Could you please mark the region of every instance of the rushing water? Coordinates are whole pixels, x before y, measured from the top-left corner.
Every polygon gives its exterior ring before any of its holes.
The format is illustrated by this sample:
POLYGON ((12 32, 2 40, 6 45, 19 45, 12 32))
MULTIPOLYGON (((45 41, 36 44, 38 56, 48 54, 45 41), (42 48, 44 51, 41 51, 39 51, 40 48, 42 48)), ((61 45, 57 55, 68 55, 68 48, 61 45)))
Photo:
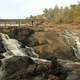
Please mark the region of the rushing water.
MULTIPOLYGON (((7 34, 0 33, 1 39, 2 37, 2 42, 7 52, 6 53, 5 55, 4 53, 5 57, 10 56, 9 53, 12 55, 19 56, 28 56, 37 58, 40 56, 34 52, 33 48, 27 46, 26 45, 24 50, 22 47, 20 46, 22 46, 20 42, 15 39, 11 39, 7 34)), ((66 31, 64 34, 65 39, 66 39, 69 46, 71 46, 74 51, 74 53, 77 59, 80 59, 80 42, 79 38, 75 33, 66 31), (73 43, 73 45, 70 44, 73 43)))
POLYGON ((21 43, 15 39, 11 39, 7 34, 0 33, 1 40, 3 44, 5 49, 6 49, 6 52, 2 54, 6 57, 2 59, 1 60, 2 65, 0 67, 0 80, 4 80, 5 76, 7 73, 5 70, 5 61, 10 59, 14 56, 19 56, 23 57, 24 56, 28 57, 34 61, 35 63, 39 63, 40 61, 45 62, 51 62, 49 61, 44 59, 40 59, 38 54, 35 53, 33 48, 26 46, 23 48, 21 43))
MULTIPOLYGON (((15 39, 11 39, 7 34, 0 33, 2 40, 2 42, 7 52, 7 54, 10 53, 13 55, 18 56, 25 56, 38 57, 38 54, 35 53, 33 49, 34 48, 31 48, 27 46, 25 46, 25 50, 21 47, 21 43, 15 39)), ((5 54, 4 53, 4 55, 5 55, 5 54)), ((6 56, 7 56, 7 55, 6 54, 6 56)))
POLYGON ((65 39, 66 39, 69 46, 71 46, 74 51, 74 53, 76 57, 76 58, 80 60, 80 39, 76 34, 76 33, 66 31, 64 34, 65 39))
MULTIPOLYGON (((35 53, 33 49, 34 48, 31 48, 27 46, 25 46, 25 50, 21 47, 21 43, 15 39, 11 39, 7 34, 0 33, 1 39, 2 37, 2 42, 7 52, 5 54, 4 52, 5 58, 8 58, 14 56, 29 56, 33 61, 37 63, 41 61, 44 62, 49 62, 50 64, 51 61, 43 59, 37 58, 39 57, 38 54, 35 53), (9 54, 10 52, 10 56, 9 54)), ((75 55, 77 59, 80 59, 80 44, 79 37, 74 34, 74 33, 67 32, 63 35, 65 35, 65 37, 68 42, 69 45, 71 40, 72 41, 73 39, 74 45, 72 47, 74 51, 75 55)), ((62 62, 62 65, 64 62, 64 66, 71 68, 70 67, 72 68, 72 65, 80 65, 80 63, 79 62, 75 62, 75 63, 71 61, 59 60, 57 61, 62 62)), ((0 68, 0 80, 5 80, 3 79, 5 76, 5 74, 7 74, 4 68, 5 63, 4 64, 4 60, 3 58, 2 62, 4 65, 1 65, 0 68)))

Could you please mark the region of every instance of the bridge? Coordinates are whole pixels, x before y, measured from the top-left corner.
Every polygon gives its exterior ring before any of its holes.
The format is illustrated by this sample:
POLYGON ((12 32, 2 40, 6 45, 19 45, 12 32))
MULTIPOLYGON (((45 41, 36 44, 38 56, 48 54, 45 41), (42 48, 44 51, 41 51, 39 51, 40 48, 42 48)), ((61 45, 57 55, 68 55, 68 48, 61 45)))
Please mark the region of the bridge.
POLYGON ((42 19, 0 19, 0 28, 15 27, 22 27, 33 26, 38 25, 44 22, 44 20, 42 19))

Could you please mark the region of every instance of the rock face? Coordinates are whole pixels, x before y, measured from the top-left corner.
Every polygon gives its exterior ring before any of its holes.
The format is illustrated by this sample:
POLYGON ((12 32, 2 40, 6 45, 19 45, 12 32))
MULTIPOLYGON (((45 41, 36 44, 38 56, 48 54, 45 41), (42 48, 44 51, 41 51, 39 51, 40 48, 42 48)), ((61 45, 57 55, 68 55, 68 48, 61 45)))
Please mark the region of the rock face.
POLYGON ((38 80, 36 79, 41 80, 49 80, 53 79, 54 80, 58 80, 56 79, 60 80, 61 77, 61 80, 63 80, 67 77, 64 76, 68 73, 66 71, 64 74, 65 69, 62 73, 61 68, 60 70, 56 63, 52 64, 51 64, 48 62, 39 61, 39 63, 34 63, 34 62, 30 57, 22 56, 14 56, 9 58, 5 59, 7 58, 2 59, 2 65, 0 67, 0 80, 38 80), (56 68, 56 72, 54 72, 55 70, 56 68), (59 70, 61 71, 58 71, 59 70))
POLYGON ((26 76, 27 74, 28 73, 24 73, 27 72, 27 67, 28 69, 29 64, 34 64, 32 63, 34 62, 27 57, 23 57, 15 56, 7 59, 3 59, 2 61, 2 65, 0 69, 0 80, 17 80, 18 79, 19 80, 19 77, 22 77, 23 80, 23 76, 26 76), (25 70, 25 72, 24 71, 22 70, 25 70))
POLYGON ((73 60, 77 58, 78 60, 80 56, 80 52, 79 49, 78 49, 80 45, 79 42, 78 36, 76 36, 76 33, 65 31, 65 33, 62 34, 61 32, 57 32, 53 30, 54 31, 35 31, 28 29, 29 30, 20 29, 21 30, 17 30, 16 36, 16 40, 17 39, 25 44, 27 44, 29 46, 33 47, 37 54, 38 53, 40 56, 41 57, 45 58, 46 55, 46 57, 49 56, 55 56, 62 59, 71 59, 73 60), (21 34, 23 37, 24 38, 20 38, 21 34), (28 33, 26 33, 26 30, 27 30, 28 33), (64 36, 62 35, 64 34, 64 36))
POLYGON ((5 65, 2 65, 6 67, 5 68, 1 68, 4 70, 2 71, 6 73, 4 77, 3 76, 4 79, 2 80, 6 79, 7 80, 24 80, 28 79, 29 80, 34 80, 32 79, 36 80, 33 78, 39 77, 37 76, 42 76, 39 78, 43 78, 44 79, 43 73, 44 75, 47 74, 45 70, 46 70, 47 66, 48 65, 44 64, 46 65, 42 64, 44 65, 36 64, 32 61, 26 57, 14 57, 10 59, 9 59, 6 61, 4 61, 5 65), (42 67, 40 66, 44 66, 42 67), (44 67, 45 66, 45 69, 44 67))
MULTIPOLYGON (((6 49, 5 53, 3 53, 1 54, 0 63, 0 80, 66 80, 64 79, 69 80, 78 80, 80 79, 79 75, 80 77, 80 71, 79 73, 80 67, 80 62, 77 62, 65 60, 59 60, 61 59, 57 60, 56 58, 50 58, 52 59, 47 58, 50 60, 39 58, 39 54, 38 56, 34 51, 33 48, 25 46, 21 46, 23 45, 18 41, 9 37, 7 34, 0 33, 1 40, 3 45, 4 45, 5 51, 6 49)), ((58 40, 59 35, 57 36, 55 40, 58 40)), ((48 39, 49 43, 51 42, 48 39)), ((56 44, 55 42, 54 44, 56 44)))
POLYGON ((63 34, 66 34, 64 36, 66 39, 68 43, 72 48, 74 52, 75 57, 80 60, 80 39, 78 35, 76 34, 78 33, 75 33, 67 31, 63 34))
POLYGON ((78 72, 74 71, 72 71, 69 75, 66 80, 80 80, 80 72, 76 71, 78 72))
POLYGON ((29 45, 27 46, 33 47, 37 54, 41 55, 39 56, 45 58, 45 55, 47 58, 47 56, 51 57, 49 56, 55 56, 59 58, 66 59, 73 59, 74 61, 75 58, 73 50, 68 44, 66 44, 64 37, 60 34, 62 33, 57 32, 53 30, 54 31, 35 31, 31 30, 29 31, 28 29, 27 33, 28 31, 28 35, 25 31, 27 30, 23 29, 17 30, 17 32, 16 34, 14 30, 14 32, 16 35, 15 34, 16 37, 15 38, 23 43, 29 45), (21 39, 21 34, 23 36, 21 39))
MULTIPOLYGON (((41 75, 41 79, 46 80, 48 76, 47 75, 56 73, 53 71, 53 64, 55 69, 56 68, 59 66, 55 66, 58 64, 55 60, 55 58, 53 62, 52 64, 51 61, 44 59, 38 58, 38 56, 34 51, 32 48, 26 46, 24 47, 26 48, 22 49, 21 45, 17 40, 9 38, 10 37, 6 34, 0 33, 1 39, 2 37, 2 42, 6 50, 6 53, 1 54, 4 56, 1 60, 0 58, 0 80, 26 80, 26 79, 30 80, 34 80, 40 77, 41 75), (54 62, 55 61, 55 64, 54 62)), ((57 72, 58 75, 58 73, 62 74, 59 72, 57 72)))
MULTIPOLYGON (((18 56, 30 56, 35 57, 33 56, 37 57, 39 56, 34 52, 35 51, 31 48, 26 46, 24 46, 26 50, 23 50, 22 47, 21 43, 15 39, 10 39, 8 35, 6 34, 0 33, 0 35, 2 38, 2 42, 6 50, 13 55, 18 56), (26 51, 27 49, 27 53, 26 51)), ((6 54, 5 58, 7 56, 6 54)), ((8 53, 7 52, 7 54, 8 54, 8 53)), ((4 55, 5 55, 5 54, 4 53, 4 55)))

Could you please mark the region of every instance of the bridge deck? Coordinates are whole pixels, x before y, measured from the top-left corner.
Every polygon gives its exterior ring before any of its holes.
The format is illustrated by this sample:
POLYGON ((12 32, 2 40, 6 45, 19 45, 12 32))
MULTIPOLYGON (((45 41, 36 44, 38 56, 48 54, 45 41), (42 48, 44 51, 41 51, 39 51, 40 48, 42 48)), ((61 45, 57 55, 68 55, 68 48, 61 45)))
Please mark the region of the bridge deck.
POLYGON ((38 24, 44 21, 44 19, 0 19, 0 27, 9 27, 10 26, 14 27, 17 26, 15 27, 22 26, 30 26, 36 24, 38 24))

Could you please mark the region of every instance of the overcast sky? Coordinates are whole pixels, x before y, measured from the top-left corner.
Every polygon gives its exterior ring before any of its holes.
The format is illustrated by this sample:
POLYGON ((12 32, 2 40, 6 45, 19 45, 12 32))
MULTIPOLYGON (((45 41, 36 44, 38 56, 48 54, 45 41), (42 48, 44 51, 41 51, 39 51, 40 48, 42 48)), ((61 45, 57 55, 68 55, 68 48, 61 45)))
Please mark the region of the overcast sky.
POLYGON ((0 17, 1 19, 6 18, 4 19, 10 18, 8 19, 13 18, 26 18, 27 16, 34 15, 42 14, 43 10, 46 8, 55 8, 53 7, 57 4, 59 6, 69 6, 71 4, 75 4, 79 1, 80 1, 80 0, 4 0, 0 0, 0 17))

